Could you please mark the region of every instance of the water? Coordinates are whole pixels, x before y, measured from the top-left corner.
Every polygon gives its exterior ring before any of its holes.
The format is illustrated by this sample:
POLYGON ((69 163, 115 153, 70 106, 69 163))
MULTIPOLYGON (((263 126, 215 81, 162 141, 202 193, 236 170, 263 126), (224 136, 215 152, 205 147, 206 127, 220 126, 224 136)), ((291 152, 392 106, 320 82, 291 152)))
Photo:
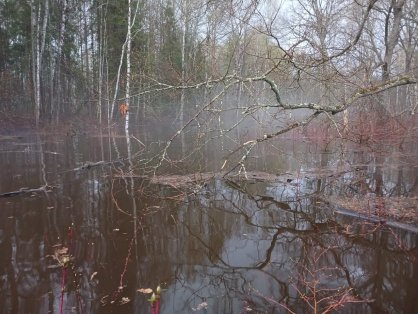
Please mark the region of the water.
MULTIPOLYGON (((413 313, 418 306, 418 252, 416 227, 406 224, 396 225, 384 220, 362 219, 355 214, 335 210, 329 203, 343 196, 355 202, 368 197, 391 196, 409 200, 414 207, 417 201, 417 153, 413 140, 404 142, 401 150, 391 142, 378 145, 378 151, 353 145, 343 147, 288 138, 262 147, 248 157, 246 180, 224 180, 220 176, 184 187, 181 176, 175 177, 176 188, 157 183, 167 182, 161 176, 150 182, 150 175, 179 175, 201 172, 206 180, 212 171, 220 168, 227 153, 228 139, 219 139, 216 146, 206 144, 189 157, 190 148, 180 144, 180 139, 169 151, 167 159, 157 170, 158 159, 148 162, 167 142, 157 128, 152 135, 141 130, 130 140, 130 153, 121 128, 109 134, 24 134, 20 137, 2 138, 0 142, 0 193, 48 186, 47 189, 0 198, 0 312, 6 313, 286 313, 291 311, 301 313, 321 312, 334 307, 342 313, 413 313), (157 286, 162 286, 159 308, 151 306, 150 295, 137 290, 149 288, 155 291, 157 286), (85 163, 114 160, 120 158, 121 162, 82 168, 85 163), (132 160, 125 159, 131 153, 132 160)), ((183 139, 194 147, 192 137, 183 139)))

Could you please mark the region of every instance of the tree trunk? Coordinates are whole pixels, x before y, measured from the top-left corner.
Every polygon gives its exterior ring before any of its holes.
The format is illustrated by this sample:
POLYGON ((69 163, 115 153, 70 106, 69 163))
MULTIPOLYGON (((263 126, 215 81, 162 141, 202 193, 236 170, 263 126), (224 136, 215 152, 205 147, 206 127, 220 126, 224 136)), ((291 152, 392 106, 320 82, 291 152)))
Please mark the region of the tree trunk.
MULTIPOLYGON (((127 69, 126 76, 126 88, 125 101, 128 106, 129 106, 130 102, 130 89, 131 67, 131 40, 132 42, 131 33, 132 25, 131 21, 132 17, 131 4, 131 0, 128 0, 128 26, 126 42, 127 45, 126 54, 127 69)), ((129 137, 129 119, 130 111, 129 109, 125 116, 125 128, 126 136, 129 137)))
POLYGON ((52 102, 51 106, 55 106, 52 111, 54 113, 56 122, 58 125, 59 118, 59 114, 61 106, 62 98, 61 75, 61 63, 63 62, 62 57, 63 59, 62 53, 64 42, 65 28, 66 24, 66 20, 67 0, 63 0, 62 16, 61 17, 60 27, 59 40, 57 50, 56 63, 55 61, 56 67, 56 80, 55 91, 57 95, 56 100, 52 102))
POLYGON ((401 28, 402 10, 406 0, 392 0, 386 19, 385 24, 385 53, 382 66, 382 81, 385 82, 389 80, 390 76, 393 59, 394 50, 399 40, 401 28), (391 11, 393 11, 393 17, 392 26, 390 30, 389 29, 391 11))
MULTIPOLYGON (((182 35, 182 39, 181 60, 181 84, 184 85, 185 81, 185 40, 186 34, 185 36, 186 30, 186 22, 185 20, 183 24, 182 35)), ((185 91, 183 88, 181 91, 180 108, 179 117, 180 121, 180 125, 183 126, 184 120, 184 111, 185 95, 185 91)))
POLYGON ((48 19, 49 1, 45 0, 44 7, 44 16, 42 26, 42 30, 40 29, 41 21, 41 15, 42 3, 40 2, 37 8, 34 0, 30 0, 31 10, 31 17, 32 49, 32 69, 33 91, 35 107, 35 123, 38 128, 39 124, 41 109, 41 76, 42 58, 44 50, 45 44, 47 23, 48 19))

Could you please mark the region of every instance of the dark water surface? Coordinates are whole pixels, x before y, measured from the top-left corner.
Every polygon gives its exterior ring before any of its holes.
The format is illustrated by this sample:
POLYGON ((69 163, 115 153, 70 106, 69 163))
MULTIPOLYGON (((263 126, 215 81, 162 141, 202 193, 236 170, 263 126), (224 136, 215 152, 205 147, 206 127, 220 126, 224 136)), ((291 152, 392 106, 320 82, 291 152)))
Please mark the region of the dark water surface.
MULTIPOLYGON (((417 149, 413 139, 398 147, 388 143, 378 152, 353 146, 343 149, 339 146, 283 140, 268 147, 262 147, 249 158, 248 170, 267 170, 273 174, 286 174, 272 178, 258 172, 247 172, 248 180, 223 180, 219 177, 182 189, 181 176, 177 177, 178 186, 174 188, 149 180, 152 163, 146 172, 141 167, 151 155, 165 145, 140 132, 130 139, 130 151, 125 136, 76 134, 64 135, 32 134, 0 139, 0 193, 38 188, 48 184, 47 191, 34 191, 0 199, 0 313, 289 313, 311 313, 334 309, 343 313, 416 313, 418 306, 418 228, 394 228, 383 222, 359 219, 352 215, 334 211, 327 198, 343 195, 354 199, 379 195, 402 197, 416 202, 418 186, 417 149), (159 285, 163 288, 160 299, 151 306, 150 295, 136 290, 148 288, 155 290, 159 285), (88 167, 84 163, 115 160, 131 154, 131 161, 88 167)), ((190 160, 166 163, 161 174, 206 172, 222 165, 226 151, 205 146, 190 160)), ((184 147, 177 147, 180 154, 184 154, 184 147)))

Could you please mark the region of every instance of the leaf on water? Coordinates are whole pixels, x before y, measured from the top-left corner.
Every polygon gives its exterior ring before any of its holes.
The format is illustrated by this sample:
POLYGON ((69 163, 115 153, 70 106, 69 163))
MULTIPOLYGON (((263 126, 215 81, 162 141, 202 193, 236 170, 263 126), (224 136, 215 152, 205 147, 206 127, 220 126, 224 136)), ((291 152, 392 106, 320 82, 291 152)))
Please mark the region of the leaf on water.
POLYGON ((90 278, 90 281, 94 279, 94 277, 99 273, 97 271, 93 273, 90 278))
POLYGON ((130 300, 128 297, 122 297, 121 301, 120 302, 121 305, 125 304, 131 301, 130 300))
POLYGON ((138 289, 137 291, 144 294, 149 294, 153 292, 154 291, 150 288, 140 288, 142 289, 138 289))
POLYGON ((206 302, 204 302, 200 304, 195 308, 192 308, 193 312, 194 311, 206 310, 208 307, 208 303, 206 302))
POLYGON ((107 304, 108 304, 109 300, 109 295, 104 295, 106 296, 103 296, 100 300, 101 305, 103 306, 107 304))

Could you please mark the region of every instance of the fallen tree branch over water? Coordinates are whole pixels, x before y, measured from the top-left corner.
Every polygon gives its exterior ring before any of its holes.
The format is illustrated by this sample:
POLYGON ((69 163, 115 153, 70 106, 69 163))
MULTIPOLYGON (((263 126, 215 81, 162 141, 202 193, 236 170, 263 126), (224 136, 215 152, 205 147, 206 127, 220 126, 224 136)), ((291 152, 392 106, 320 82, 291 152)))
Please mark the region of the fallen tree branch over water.
POLYGON ((43 185, 42 187, 30 189, 31 188, 22 188, 16 191, 13 191, 0 194, 0 198, 17 196, 19 195, 35 193, 42 192, 46 192, 44 193, 51 192, 53 188, 53 187, 49 185, 43 185))
MULTIPOLYGON (((48 193, 46 192, 51 192, 53 188, 53 186, 46 184, 38 188, 28 188, 24 187, 19 189, 19 190, 2 193, 0 194, 0 198, 10 197, 22 195, 27 194, 43 192, 48 193)), ((111 164, 118 164, 122 166, 124 165, 123 161, 120 159, 113 161, 86 162, 80 166, 70 170, 68 171, 75 171, 88 170, 92 168, 111 164)))
POLYGON ((90 162, 86 162, 82 165, 71 170, 69 171, 76 171, 87 170, 95 167, 108 165, 113 164, 119 164, 120 166, 124 166, 123 159, 116 159, 118 160, 110 161, 106 161, 90 162))

